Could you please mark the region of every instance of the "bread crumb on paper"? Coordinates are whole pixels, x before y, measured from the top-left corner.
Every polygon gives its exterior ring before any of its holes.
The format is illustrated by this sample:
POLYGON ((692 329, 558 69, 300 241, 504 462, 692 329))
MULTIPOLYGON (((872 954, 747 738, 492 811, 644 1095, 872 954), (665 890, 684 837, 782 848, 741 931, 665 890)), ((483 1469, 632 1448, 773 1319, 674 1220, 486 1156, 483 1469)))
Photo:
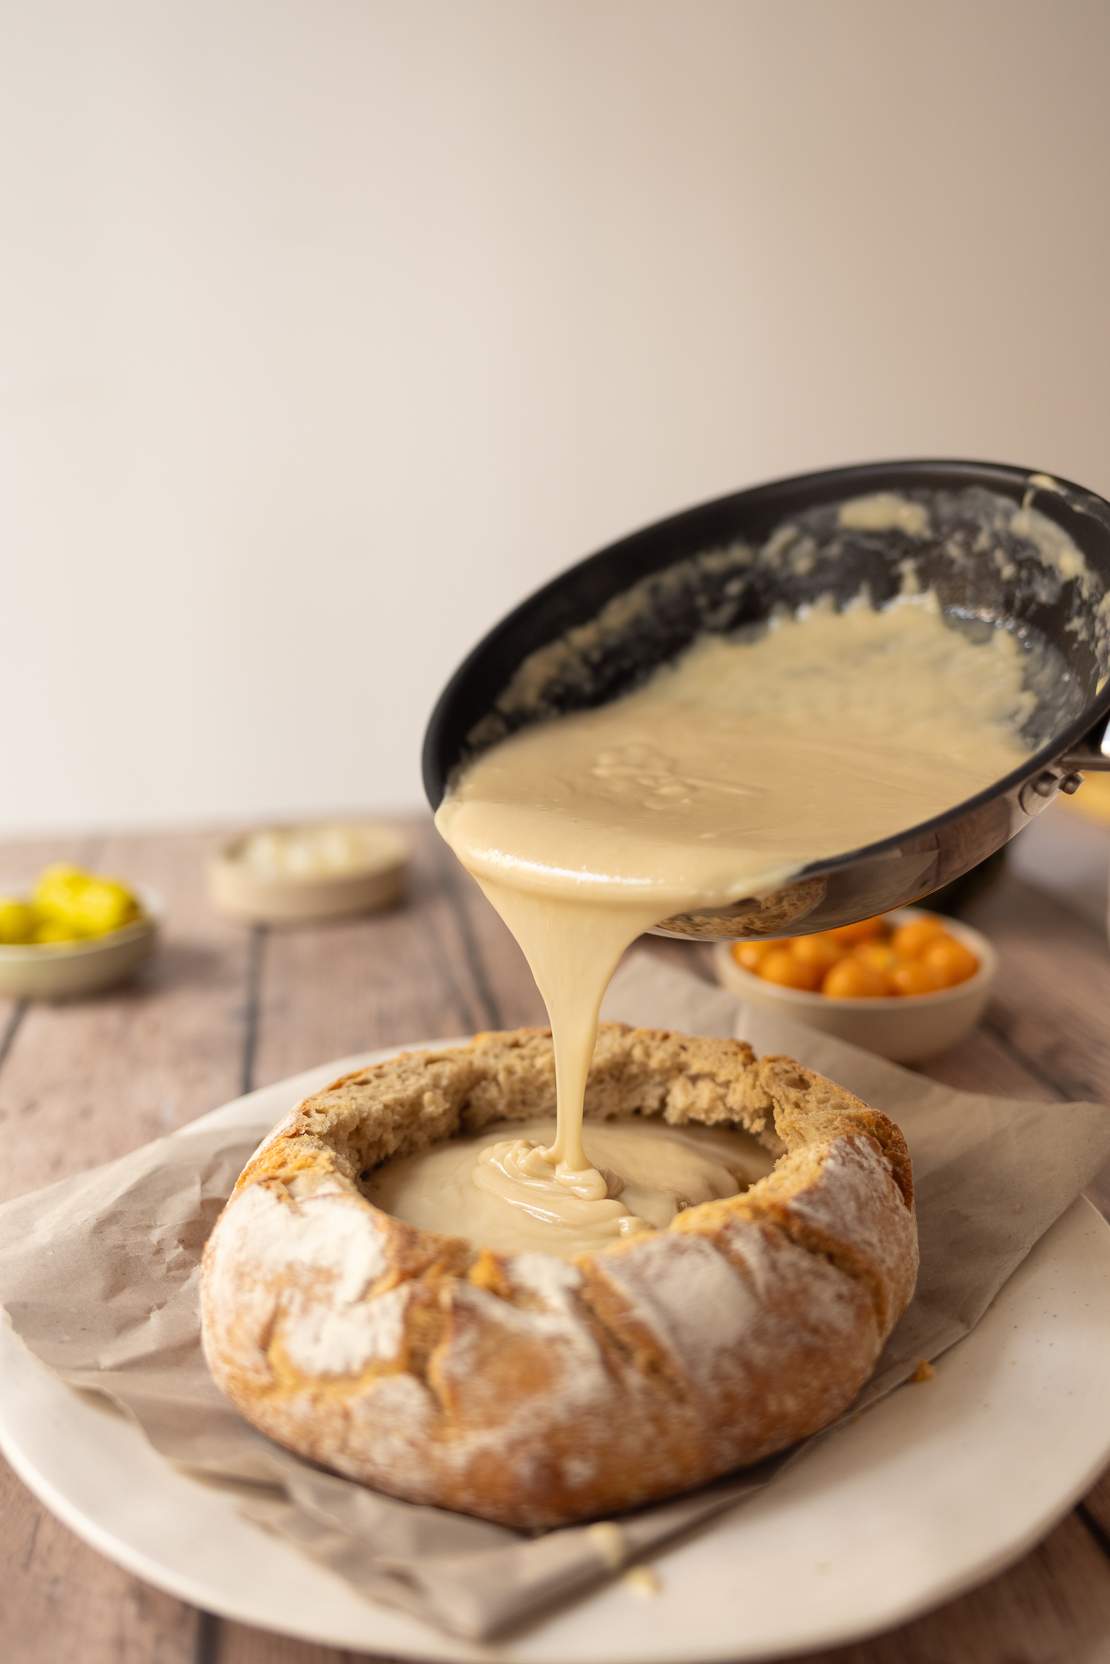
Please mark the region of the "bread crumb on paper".
POLYGON ((639 1565, 631 1568, 623 1574, 622 1580, 630 1590, 642 1598, 655 1598, 661 1591, 661 1581, 659 1575, 650 1565, 639 1565))
POLYGON ((911 1379, 912 1383, 923 1383, 934 1379, 936 1372, 933 1366, 927 1360, 923 1359, 918 1362, 911 1379))
POLYGON ((620 1567, 626 1558, 626 1548, 623 1534, 619 1526, 610 1521, 601 1521, 587 1527, 587 1535, 606 1564, 614 1570, 620 1567))

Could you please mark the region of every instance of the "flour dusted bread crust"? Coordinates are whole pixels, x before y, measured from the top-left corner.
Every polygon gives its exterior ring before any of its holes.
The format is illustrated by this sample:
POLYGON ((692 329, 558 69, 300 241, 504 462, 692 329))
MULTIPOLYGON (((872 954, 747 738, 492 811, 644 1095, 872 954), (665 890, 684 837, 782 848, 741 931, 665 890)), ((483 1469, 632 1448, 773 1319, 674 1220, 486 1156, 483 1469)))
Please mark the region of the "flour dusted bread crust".
POLYGON ((534 1030, 482 1035, 457 1050, 409 1053, 346 1077, 302 1103, 257 1152, 243 1172, 205 1250, 202 1286, 203 1344, 214 1379, 248 1419, 276 1441, 343 1474, 398 1496, 522 1527, 554 1526, 674 1494, 773 1453, 829 1423, 854 1400, 913 1290, 918 1260, 910 1165, 903 1137, 889 1119, 788 1058, 757 1058, 745 1043, 607 1025, 602 1026, 587 1095, 586 1120, 636 1115, 749 1129, 778 1155, 772 1172, 741 1195, 687 1209, 666 1230, 625 1238, 569 1262, 544 1253, 498 1254, 406 1225, 373 1207, 359 1186, 380 1162, 498 1122, 555 1114, 554 1068, 549 1034, 534 1030))

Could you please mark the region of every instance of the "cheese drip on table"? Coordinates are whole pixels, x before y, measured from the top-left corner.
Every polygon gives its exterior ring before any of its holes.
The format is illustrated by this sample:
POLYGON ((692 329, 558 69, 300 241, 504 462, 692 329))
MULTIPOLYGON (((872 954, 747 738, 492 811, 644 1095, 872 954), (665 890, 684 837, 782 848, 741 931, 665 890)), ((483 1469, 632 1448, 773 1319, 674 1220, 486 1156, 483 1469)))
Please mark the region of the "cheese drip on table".
POLYGON ((438 829, 514 934, 528 961, 551 1020, 556 1065, 557 1123, 553 1142, 521 1138, 474 1168, 477 1185, 490 1186, 482 1167, 497 1166, 499 1193, 515 1216, 522 1196, 544 1195, 553 1246, 570 1221, 580 1237, 591 1208, 599 1242, 609 1234, 613 1179, 583 1138, 583 1102, 602 996, 622 953, 638 935, 674 914, 707 909, 774 891, 809 863, 867 845, 948 809, 1006 774, 1029 754, 1018 733, 1034 702, 1022 683, 1021 650, 1013 637, 997 629, 981 642, 946 624, 933 595, 906 597, 880 612, 861 601, 839 612, 829 606, 777 620, 754 639, 705 636, 634 691, 603 706, 523 729, 478 755, 461 773, 435 816, 438 829))

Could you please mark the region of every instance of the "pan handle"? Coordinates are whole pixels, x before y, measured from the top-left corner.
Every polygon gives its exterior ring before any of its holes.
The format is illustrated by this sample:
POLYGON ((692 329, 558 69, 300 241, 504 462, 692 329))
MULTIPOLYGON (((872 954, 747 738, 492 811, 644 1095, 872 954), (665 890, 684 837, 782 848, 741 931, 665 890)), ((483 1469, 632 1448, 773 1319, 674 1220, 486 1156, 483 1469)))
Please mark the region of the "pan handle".
POLYGON ((1074 749, 1066 753, 1058 760, 1059 766, 1068 770, 1082 773, 1093 772, 1110 772, 1110 715, 1102 718, 1074 749))

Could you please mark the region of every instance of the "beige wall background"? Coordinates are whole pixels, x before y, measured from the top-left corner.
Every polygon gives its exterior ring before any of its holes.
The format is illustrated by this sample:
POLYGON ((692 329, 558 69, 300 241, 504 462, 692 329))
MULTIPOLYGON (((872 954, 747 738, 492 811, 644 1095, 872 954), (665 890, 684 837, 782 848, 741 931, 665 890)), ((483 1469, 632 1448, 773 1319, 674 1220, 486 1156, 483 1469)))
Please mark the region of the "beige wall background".
POLYGON ((0 70, 0 780, 0 830, 202 819, 419 802, 417 752, 425 716, 449 668, 494 617, 563 564, 627 529, 704 496, 809 466, 902 453, 970 453, 1037 465, 1110 492, 1110 6, 1102 0, 972 2, 629 0, 3 0, 0 70))

